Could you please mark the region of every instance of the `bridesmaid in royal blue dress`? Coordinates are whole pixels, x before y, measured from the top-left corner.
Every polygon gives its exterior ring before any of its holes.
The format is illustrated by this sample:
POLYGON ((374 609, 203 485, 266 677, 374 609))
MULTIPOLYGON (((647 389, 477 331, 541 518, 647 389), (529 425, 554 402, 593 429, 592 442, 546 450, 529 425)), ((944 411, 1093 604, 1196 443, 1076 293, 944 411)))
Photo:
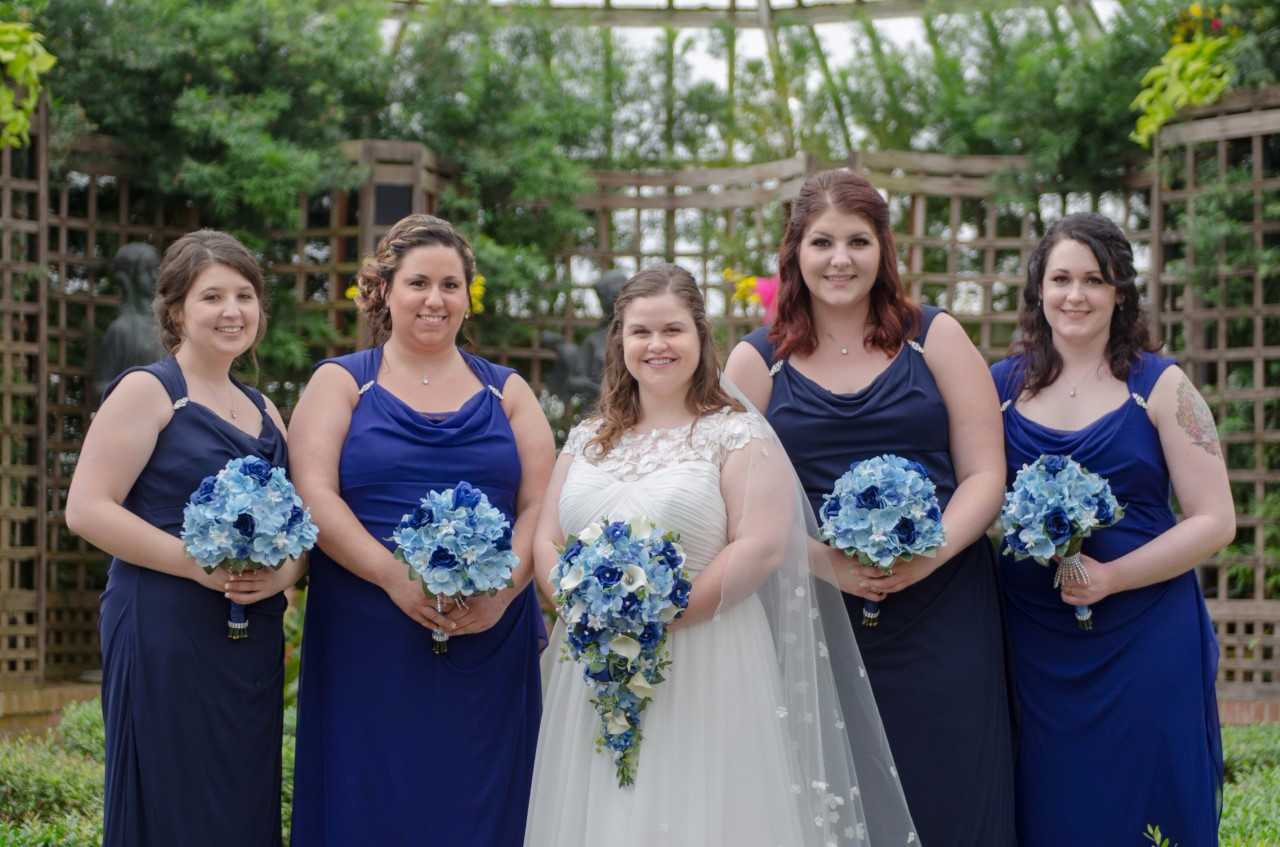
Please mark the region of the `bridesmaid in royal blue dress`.
MULTIPOLYGON (((868 181, 848 171, 829 171, 809 177, 795 201, 780 251, 778 313, 771 327, 753 332, 731 354, 726 373, 766 415, 790 456, 815 512, 852 462, 891 452, 922 464, 937 487, 947 542, 936 556, 895 563, 890 573, 857 565, 832 548, 816 547, 838 576, 914 822, 924 845, 1007 847, 1013 843, 1011 720, 993 550, 984 533, 1000 509, 1004 471, 998 405, 984 361, 957 321, 939 310, 914 306, 902 292, 886 202, 868 181), (881 601, 878 627, 861 625, 866 599, 881 601)), ((862 674, 864 667, 837 669, 862 674)))
POLYGON ((321 531, 311 570, 301 668, 292 841, 295 847, 434 844, 491 847, 522 844, 540 714, 539 646, 546 634, 531 580, 531 533, 554 458, 553 438, 534 394, 517 374, 457 348, 457 334, 468 312, 475 261, 470 247, 447 221, 415 214, 394 225, 359 273, 360 300, 379 346, 320 364, 291 418, 294 475, 321 531), (391 553, 393 528, 427 491, 449 489, 464 480, 479 488, 513 523, 513 548, 521 558, 513 588, 440 611, 391 553), (450 635, 446 655, 432 652, 432 629, 450 635))
POLYGON ((992 366, 1004 411, 1009 484, 1021 467, 1043 453, 1070 454, 1087 469, 1106 477, 1126 512, 1120 523, 1094 533, 1082 545, 1088 584, 1069 582, 1059 591, 1053 587, 1054 569, 1005 557, 1001 564, 1016 692, 1020 710, 1016 797, 1019 842, 1038 847, 1139 843, 1148 825, 1156 825, 1172 844, 1216 845, 1223 765, 1215 692, 1218 646, 1193 568, 1233 539, 1234 515, 1227 475, 1211 412, 1198 392, 1172 360, 1154 354, 1138 298, 1131 247, 1118 227, 1098 214, 1068 215, 1052 227, 1030 257, 1022 304, 1020 353, 992 366), (1091 605, 1094 629, 1085 633, 1076 627, 1074 605, 1091 605), (1170 508, 1171 483, 1184 517, 1178 521, 1170 508))
POLYGON ((113 382, 86 435, 68 495, 66 520, 72 531, 114 556, 101 606, 102 694, 106 740, 104 842, 105 847, 168 847, 175 845, 267 847, 280 844, 281 747, 283 696, 283 590, 298 580, 302 563, 289 561, 279 569, 231 577, 221 567, 208 576, 185 554, 180 538, 184 505, 203 479, 221 469, 230 459, 253 455, 283 467, 287 460, 280 414, 266 397, 229 376, 233 362, 252 347, 265 331, 262 275, 252 256, 231 236, 204 229, 180 238, 166 252, 158 273, 156 307, 163 342, 172 355, 152 365, 129 370, 113 382), (248 606, 249 638, 230 641, 225 633, 231 599, 248 606))

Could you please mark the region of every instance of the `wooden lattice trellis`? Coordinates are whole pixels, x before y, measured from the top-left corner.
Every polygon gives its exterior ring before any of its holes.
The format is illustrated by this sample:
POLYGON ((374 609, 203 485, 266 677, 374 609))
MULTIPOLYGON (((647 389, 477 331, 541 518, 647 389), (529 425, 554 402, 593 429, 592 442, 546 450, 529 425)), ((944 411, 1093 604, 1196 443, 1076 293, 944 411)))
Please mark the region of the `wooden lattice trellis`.
POLYGON ((1160 237, 1153 245, 1153 265, 1159 269, 1157 294, 1166 342, 1201 388, 1216 414, 1225 448, 1239 528, 1236 545, 1201 568, 1203 584, 1222 649, 1219 693, 1224 697, 1280 699, 1280 439, 1280 88, 1235 94, 1212 107, 1186 112, 1160 133, 1156 148, 1157 179, 1153 212, 1160 237))

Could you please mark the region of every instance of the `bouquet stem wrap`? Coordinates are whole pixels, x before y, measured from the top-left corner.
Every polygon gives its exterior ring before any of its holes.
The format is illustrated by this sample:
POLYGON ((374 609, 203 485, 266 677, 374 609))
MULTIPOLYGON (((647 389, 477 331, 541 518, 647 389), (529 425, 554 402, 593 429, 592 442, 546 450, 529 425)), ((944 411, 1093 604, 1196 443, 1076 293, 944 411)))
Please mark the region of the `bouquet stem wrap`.
MULTIPOLYGON (((1054 580, 1054 587, 1059 588, 1065 582, 1075 582, 1086 585, 1090 583, 1089 577, 1080 555, 1082 543, 1081 538, 1072 541, 1065 556, 1060 557, 1054 580)), ((1074 607, 1077 626, 1083 630, 1093 630, 1091 607, 1087 605, 1078 605, 1074 607)))
POLYGON ((232 601, 229 606, 227 637, 233 640, 242 640, 248 637, 248 624, 245 607, 241 604, 232 601))

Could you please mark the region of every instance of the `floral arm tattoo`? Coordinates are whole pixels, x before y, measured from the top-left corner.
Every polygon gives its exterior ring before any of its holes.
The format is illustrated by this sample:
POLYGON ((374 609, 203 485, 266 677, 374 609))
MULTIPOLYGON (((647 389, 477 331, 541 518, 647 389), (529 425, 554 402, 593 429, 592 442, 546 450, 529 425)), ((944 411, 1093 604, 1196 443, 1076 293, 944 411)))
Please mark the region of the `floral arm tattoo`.
POLYGON ((1222 455, 1215 423, 1208 405, 1185 376, 1177 389, 1176 421, 1191 439, 1192 443, 1214 456, 1222 455))

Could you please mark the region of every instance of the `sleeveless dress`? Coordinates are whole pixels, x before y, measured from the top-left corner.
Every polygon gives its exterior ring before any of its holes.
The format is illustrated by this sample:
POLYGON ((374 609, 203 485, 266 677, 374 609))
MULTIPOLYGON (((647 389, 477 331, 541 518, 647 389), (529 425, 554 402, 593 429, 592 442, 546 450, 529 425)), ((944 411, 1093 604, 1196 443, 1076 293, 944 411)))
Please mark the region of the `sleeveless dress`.
MULTIPOLYGON (((861 626, 863 598, 845 594, 845 601, 917 830, 925 847, 1003 847, 1014 844, 1012 727, 994 553, 990 542, 983 536, 922 581, 887 597, 880 605, 880 624, 873 628, 861 626)), ((947 410, 922 353, 928 329, 939 310, 925 306, 920 332, 868 386, 854 394, 836 394, 807 378, 785 360, 775 361, 765 327, 754 331, 743 339, 759 352, 774 378, 766 415, 794 465, 814 512, 852 462, 890 453, 921 463, 934 483, 943 510, 957 486, 950 451, 947 410)))
MULTIPOLYGON (((1076 627, 1073 609, 1052 586, 1054 568, 1002 557, 1001 581, 1006 597, 1014 683, 1020 712, 1016 791, 1019 840, 1028 845, 1137 844, 1148 824, 1157 825, 1172 844, 1216 845, 1223 764, 1215 691, 1218 646, 1194 570, 1154 585, 1109 596, 1092 605, 1094 629, 1084 633, 1076 627)), ((1056 430, 1024 418, 1014 405, 1023 385, 1022 359, 1014 356, 992 366, 1003 407, 1009 485, 1020 468, 1044 453, 1070 454, 1087 469, 1107 478, 1125 513, 1120 522, 1085 539, 1082 552, 1105 564, 1130 552, 1174 526, 1170 481, 1158 435, 1145 410, 1150 391, 1172 360, 1144 352, 1129 372, 1127 402, 1081 430, 1056 430)))
MULTIPOLYGON (((559 660, 565 637, 565 623, 557 620, 548 653, 552 655, 525 843, 531 847, 633 847, 707 845, 742 847, 797 847, 806 843, 793 792, 788 755, 779 721, 773 638, 762 604, 754 594, 706 622, 670 633, 668 640, 672 663, 643 716, 643 734, 633 787, 619 788, 611 756, 594 748, 599 720, 577 662, 559 660)), ((722 409, 690 425, 641 434, 627 433, 604 458, 587 447, 599 424, 598 418, 573 428, 564 449, 574 458, 559 499, 560 526, 567 536, 604 517, 623 520, 644 515, 661 529, 678 533, 692 579, 728 544, 728 517, 720 486, 720 469, 731 453, 768 432, 759 416, 722 409)))
MULTIPOLYGON (((267 847, 281 844, 280 800, 283 703, 283 615, 286 603, 282 593, 247 607, 249 638, 236 641, 226 637, 229 600, 193 581, 132 564, 113 558, 99 614, 103 661, 102 695, 106 740, 104 847, 168 847, 176 845, 267 847)), ((186 382, 176 360, 171 356, 153 364, 123 372, 104 391, 104 399, 127 373, 140 369, 158 378, 174 404, 174 415, 158 436, 154 451, 123 503, 124 508, 171 535, 180 536, 184 506, 205 476, 216 474, 230 459, 255 455, 277 466, 287 466, 286 442, 268 414, 261 393, 232 380, 262 413, 262 432, 255 438, 187 396, 186 382)))
MULTIPOLYGON (((433 655, 431 632, 405 615, 379 587, 353 574, 316 548, 312 553, 300 677, 292 841, 295 847, 365 845, 464 845, 480 847, 521 844, 540 714, 538 651, 543 624, 532 585, 519 595, 491 630, 450 639, 447 655, 433 655)), ((351 374, 361 391, 339 459, 340 494, 366 530, 393 550, 392 530, 428 490, 445 490, 464 480, 479 488, 513 524, 521 471, 514 435, 500 401, 501 389, 512 371, 460 351, 483 387, 454 412, 431 416, 416 411, 376 382, 383 350, 379 347, 332 359, 351 374)))

